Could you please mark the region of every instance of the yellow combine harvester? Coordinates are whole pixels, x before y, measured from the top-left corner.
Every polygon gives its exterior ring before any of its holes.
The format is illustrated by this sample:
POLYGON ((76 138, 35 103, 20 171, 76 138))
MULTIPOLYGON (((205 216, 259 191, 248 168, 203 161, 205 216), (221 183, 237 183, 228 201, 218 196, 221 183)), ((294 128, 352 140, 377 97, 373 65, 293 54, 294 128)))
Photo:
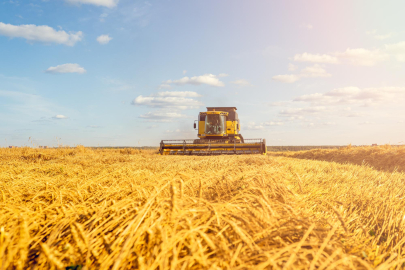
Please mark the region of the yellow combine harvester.
POLYGON ((199 112, 199 117, 194 123, 194 129, 198 130, 198 135, 199 139, 183 140, 161 140, 159 152, 163 155, 210 155, 233 154, 267 154, 266 139, 244 139, 240 132, 240 125, 236 107, 207 107, 207 112, 199 112))

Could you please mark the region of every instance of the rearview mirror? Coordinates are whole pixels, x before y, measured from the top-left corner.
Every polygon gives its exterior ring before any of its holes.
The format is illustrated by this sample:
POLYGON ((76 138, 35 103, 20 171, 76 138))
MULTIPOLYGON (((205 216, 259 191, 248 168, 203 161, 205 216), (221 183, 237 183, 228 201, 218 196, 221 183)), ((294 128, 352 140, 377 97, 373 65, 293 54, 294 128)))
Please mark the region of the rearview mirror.
POLYGON ((194 129, 196 129, 196 123, 194 123, 194 129))

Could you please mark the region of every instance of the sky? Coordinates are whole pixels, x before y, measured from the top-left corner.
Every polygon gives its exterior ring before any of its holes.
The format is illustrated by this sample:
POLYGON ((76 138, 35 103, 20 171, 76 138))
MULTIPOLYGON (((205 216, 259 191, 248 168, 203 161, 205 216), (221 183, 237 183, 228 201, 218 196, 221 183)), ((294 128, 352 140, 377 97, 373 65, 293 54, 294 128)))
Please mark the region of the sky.
POLYGON ((259 0, 168 0, 152 1, 116 0, 0 0, 0 147, 17 146, 76 146, 159 146, 160 140, 198 138, 193 125, 199 113, 208 107, 225 106, 237 107, 243 138, 265 138, 268 145, 334 145, 401 144, 405 142, 405 32, 404 1, 350 0, 285 0, 281 1, 259 0))

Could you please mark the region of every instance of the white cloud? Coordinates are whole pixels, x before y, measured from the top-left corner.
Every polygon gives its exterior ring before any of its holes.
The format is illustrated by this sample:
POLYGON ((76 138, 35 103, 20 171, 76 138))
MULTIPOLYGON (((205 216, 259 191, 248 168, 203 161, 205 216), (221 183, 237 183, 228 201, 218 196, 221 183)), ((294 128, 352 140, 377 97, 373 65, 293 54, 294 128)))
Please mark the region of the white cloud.
POLYGON ((164 92, 159 92, 155 95, 157 96, 166 97, 201 97, 201 95, 195 92, 191 91, 166 91, 164 92))
POLYGON ((352 49, 348 48, 345 52, 338 52, 336 55, 341 58, 348 59, 351 64, 355 65, 370 66, 374 66, 376 63, 384 61, 388 59, 389 59, 389 55, 386 53, 378 49, 370 50, 362 48, 352 49))
POLYGON ((294 57, 294 61, 303 62, 325 63, 335 64, 339 63, 338 59, 337 57, 325 54, 321 55, 322 54, 314 54, 306 53, 307 52, 300 54, 296 54, 294 57))
POLYGON ((226 77, 230 75, 225 73, 221 73, 217 76, 220 77, 226 77))
POLYGON ((371 30, 373 31, 367 31, 366 33, 376 39, 381 40, 387 39, 395 35, 391 32, 387 34, 377 34, 377 31, 375 30, 371 30))
POLYGON ((48 73, 79 73, 81 74, 86 73, 86 70, 78 64, 67 63, 67 64, 58 65, 58 66, 54 67, 50 67, 45 71, 48 73))
MULTIPOLYGON (((7 99, 11 99, 12 101, 8 107, 12 110, 17 112, 21 112, 27 115, 31 115, 36 112, 44 113, 49 114, 54 114, 56 110, 61 108, 48 100, 40 96, 35 94, 31 94, 17 91, 8 91, 0 90, 0 97, 5 97, 1 100, 7 99)), ((15 113, 13 111, 13 116, 15 113)))
POLYGON ((51 118, 55 119, 59 119, 57 120, 64 119, 68 119, 68 117, 63 115, 57 115, 51 118))
POLYGON ((385 47, 386 51, 388 52, 396 57, 397 61, 401 62, 405 62, 405 41, 401 42, 393 44, 386 44, 385 47))
POLYGON ((331 77, 331 74, 327 73, 325 69, 323 69, 321 65, 315 64, 314 66, 310 66, 303 69, 299 75, 301 77, 313 77, 311 78, 320 77, 331 77))
POLYGON ((280 82, 287 83, 293 83, 298 80, 300 79, 300 77, 296 75, 292 74, 288 75, 277 75, 272 77, 272 79, 280 82))
POLYGON ((23 38, 29 41, 37 42, 52 43, 62 44, 72 46, 77 42, 81 40, 83 35, 81 31, 68 33, 62 30, 57 31, 51 27, 44 25, 40 26, 32 25, 17 25, 5 24, 0 21, 0 35, 7 36, 13 38, 23 38))
POLYGON ((359 123, 359 125, 367 125, 374 124, 374 122, 367 121, 359 123))
POLYGON ((327 109, 326 107, 322 106, 314 106, 316 107, 299 108, 295 108, 283 110, 280 113, 280 115, 290 117, 301 116, 304 114, 315 114, 326 111, 327 109))
POLYGON ((177 130, 166 130, 166 133, 181 133, 181 130, 179 129, 175 129, 177 130))
POLYGON ((298 74, 280 75, 273 76, 272 79, 278 81, 285 83, 293 83, 297 81, 302 78, 306 78, 327 77, 331 77, 331 74, 327 73, 325 69, 321 66, 317 64, 315 64, 315 65, 307 67, 301 70, 302 71, 298 74))
POLYGON ((346 87, 342 88, 334 89, 330 91, 325 93, 326 96, 332 96, 341 97, 353 95, 358 93, 361 92, 361 89, 357 87, 349 86, 351 87, 346 87))
POLYGON ((100 16, 100 20, 99 18, 100 22, 104 22, 106 20, 104 19, 108 17, 108 14, 106 13, 102 13, 100 16))
POLYGON ((187 72, 187 70, 183 70, 183 74, 184 76, 187 72))
POLYGON ((116 6, 118 4, 119 0, 64 0, 67 2, 74 4, 89 4, 99 6, 103 6, 108 8, 112 8, 116 6))
POLYGON ((239 79, 231 82, 229 83, 235 84, 242 87, 251 86, 251 85, 247 80, 243 79, 239 79))
POLYGON ((261 130, 265 128, 263 124, 257 124, 254 122, 250 122, 243 128, 246 130, 261 130))
POLYGON ((266 122, 258 124, 254 123, 256 122, 251 122, 247 123, 247 124, 244 128, 244 129, 249 130, 260 130, 265 129, 266 126, 282 126, 283 124, 283 122, 274 122, 270 121, 272 122, 266 122))
POLYGON ((303 95, 294 99, 293 100, 293 101, 297 101, 312 102, 324 101, 325 97, 325 95, 320 93, 315 93, 313 94, 303 95))
POLYGON ((158 89, 160 90, 163 89, 172 89, 172 86, 169 84, 163 84, 159 85, 158 89))
POLYGON ((322 105, 327 104, 332 105, 359 104, 365 106, 375 105, 383 103, 399 101, 405 99, 405 87, 389 87, 371 88, 367 88, 361 89, 357 87, 346 87, 342 88, 335 89, 325 93, 317 93, 306 95, 301 96, 292 100, 295 101, 308 102, 314 105, 322 105))
POLYGON ((108 77, 104 77, 106 78, 102 78, 102 82, 107 85, 110 85, 110 90, 115 91, 123 91, 130 90, 135 88, 134 86, 127 83, 123 81, 117 79, 113 79, 108 77))
POLYGON ((187 76, 182 78, 178 80, 170 80, 164 81, 162 85, 168 85, 172 84, 179 85, 184 85, 188 84, 195 85, 199 85, 204 84, 217 87, 223 87, 225 84, 218 79, 218 76, 211 74, 205 74, 205 75, 190 77, 192 78, 187 77, 187 76))
POLYGON ((194 92, 184 91, 186 92, 171 92, 167 91, 165 92, 160 92, 154 95, 146 96, 141 95, 134 99, 132 103, 134 105, 153 107, 162 108, 170 108, 183 110, 184 109, 192 109, 197 108, 204 105, 199 101, 192 98, 201 96, 194 92))
POLYGON ((288 66, 288 70, 291 71, 295 71, 298 67, 295 65, 290 63, 288 66))
POLYGON ((381 35, 375 35, 374 38, 381 40, 387 39, 393 36, 393 33, 387 33, 389 34, 381 35))
POLYGON ((170 122, 174 120, 174 119, 183 118, 187 117, 187 116, 177 112, 161 111, 157 111, 153 112, 149 112, 141 115, 139 117, 147 120, 150 122, 170 122))
POLYGON ((289 118, 285 118, 289 121, 302 120, 305 118, 303 116, 299 115, 294 115, 292 116, 286 116, 289 118))
POLYGON ((312 30, 313 29, 313 25, 311 24, 302 24, 301 23, 300 28, 305 28, 309 30, 312 30))
POLYGON ((286 106, 290 104, 292 102, 288 101, 280 101, 276 102, 272 102, 268 104, 271 106, 277 107, 280 106, 286 106))
POLYGON ((362 117, 366 115, 363 113, 358 112, 354 112, 354 113, 347 114, 344 116, 352 118, 353 117, 362 117))
POLYGON ((267 126, 281 126, 285 123, 281 122, 275 122, 271 121, 269 122, 265 122, 264 125, 267 126))
POLYGON ((113 38, 109 37, 109 35, 102 35, 98 36, 96 40, 101 44, 105 44, 109 43, 109 41, 113 40, 111 39, 113 38))

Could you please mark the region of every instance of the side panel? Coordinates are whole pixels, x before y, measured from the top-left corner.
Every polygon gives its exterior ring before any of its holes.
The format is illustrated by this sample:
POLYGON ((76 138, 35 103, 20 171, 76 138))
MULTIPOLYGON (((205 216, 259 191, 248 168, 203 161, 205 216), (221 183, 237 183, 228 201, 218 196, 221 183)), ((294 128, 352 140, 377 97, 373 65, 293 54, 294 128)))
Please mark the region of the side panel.
POLYGON ((205 121, 198 121, 198 134, 204 134, 205 132, 205 121))
POLYGON ((201 112, 199 113, 198 122, 198 135, 196 135, 200 138, 204 138, 206 136, 202 136, 200 135, 205 133, 205 124, 206 112, 201 112))
POLYGON ((235 124, 234 126, 233 121, 227 121, 227 134, 235 134, 235 124))
POLYGON ((236 121, 227 121, 227 134, 239 134, 240 126, 239 124, 239 129, 237 129, 238 125, 237 127, 238 122, 236 121))

